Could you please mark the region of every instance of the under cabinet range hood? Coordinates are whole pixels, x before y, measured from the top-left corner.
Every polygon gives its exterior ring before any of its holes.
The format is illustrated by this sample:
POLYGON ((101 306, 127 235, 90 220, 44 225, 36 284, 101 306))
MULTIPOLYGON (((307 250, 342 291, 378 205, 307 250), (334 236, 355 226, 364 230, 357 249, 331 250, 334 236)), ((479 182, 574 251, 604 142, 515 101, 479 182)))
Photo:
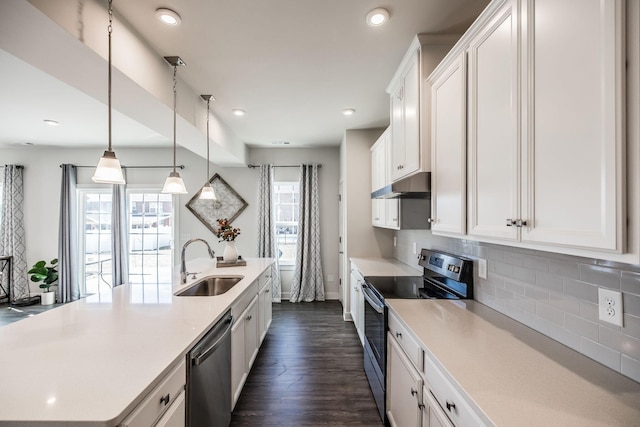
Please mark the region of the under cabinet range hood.
POLYGON ((402 179, 375 191, 371 193, 371 199, 390 198, 430 198, 430 186, 431 176, 430 172, 420 172, 409 177, 402 179))

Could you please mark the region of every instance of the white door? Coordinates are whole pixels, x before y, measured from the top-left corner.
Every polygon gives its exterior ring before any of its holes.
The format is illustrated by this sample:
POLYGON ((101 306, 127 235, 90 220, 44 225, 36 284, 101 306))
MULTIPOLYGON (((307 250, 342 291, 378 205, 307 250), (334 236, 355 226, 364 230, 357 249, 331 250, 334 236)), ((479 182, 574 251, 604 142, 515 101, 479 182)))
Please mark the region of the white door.
POLYGON ((518 25, 516 0, 511 0, 506 3, 478 35, 471 41, 468 54, 469 85, 468 126, 469 141, 468 190, 469 194, 468 217, 468 234, 475 236, 493 237, 514 240, 518 238, 517 227, 507 226, 507 219, 519 219, 519 148, 517 127, 518 111, 518 25))
POLYGON ((523 218, 528 223, 522 230, 522 241, 556 244, 621 252, 623 248, 624 225, 623 209, 624 149, 624 46, 623 4, 622 0, 530 0, 525 3, 528 18, 525 45, 529 50, 523 51, 523 81, 529 89, 523 93, 523 105, 529 107, 523 111, 523 186, 523 218))
POLYGON ((432 83, 432 174, 431 178, 432 192, 432 233, 437 234, 443 234, 464 235, 466 231, 466 62, 464 52, 432 83))

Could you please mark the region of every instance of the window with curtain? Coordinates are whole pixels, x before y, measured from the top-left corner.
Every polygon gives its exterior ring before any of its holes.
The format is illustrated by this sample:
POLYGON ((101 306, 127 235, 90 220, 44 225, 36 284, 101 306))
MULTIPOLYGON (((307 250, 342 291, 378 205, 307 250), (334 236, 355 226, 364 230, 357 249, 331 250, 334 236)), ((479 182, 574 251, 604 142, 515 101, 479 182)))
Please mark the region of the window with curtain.
MULTIPOLYGON (((174 213, 173 200, 171 194, 163 194, 156 190, 127 189, 128 255, 129 266, 128 281, 132 286, 132 298, 134 302, 169 302, 171 297, 174 213)), ((81 234, 80 250, 83 255, 82 274, 85 294, 104 293, 112 288, 111 251, 111 229, 112 195, 109 189, 84 189, 79 191, 81 234)))
POLYGON ((275 214, 276 240, 280 265, 295 265, 296 249, 298 234, 299 196, 299 182, 274 182, 273 195, 275 214))

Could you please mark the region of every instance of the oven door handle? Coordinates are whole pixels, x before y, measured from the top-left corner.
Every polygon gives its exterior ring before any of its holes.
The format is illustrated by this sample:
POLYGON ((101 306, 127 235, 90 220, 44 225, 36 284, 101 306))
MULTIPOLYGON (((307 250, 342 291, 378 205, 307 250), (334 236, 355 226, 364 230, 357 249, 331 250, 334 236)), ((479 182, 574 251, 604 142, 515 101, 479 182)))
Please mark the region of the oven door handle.
POLYGON ((363 292, 362 292, 365 298, 369 304, 377 313, 382 314, 384 313, 384 304, 380 304, 377 300, 377 298, 372 297, 369 290, 367 285, 363 284, 361 286, 363 292))

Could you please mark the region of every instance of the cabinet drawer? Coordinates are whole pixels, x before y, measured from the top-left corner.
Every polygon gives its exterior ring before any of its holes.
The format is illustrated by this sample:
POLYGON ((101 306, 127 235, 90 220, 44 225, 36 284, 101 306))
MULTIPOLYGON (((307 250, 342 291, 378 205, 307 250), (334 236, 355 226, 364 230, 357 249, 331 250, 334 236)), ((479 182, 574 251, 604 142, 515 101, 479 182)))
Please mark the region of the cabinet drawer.
POLYGON ((431 359, 426 358, 425 363, 425 371, 426 385, 436 399, 445 414, 450 418, 454 425, 458 427, 473 426, 483 426, 485 425, 467 402, 462 396, 445 377, 441 370, 437 367, 431 359))
POLYGON ((272 273, 272 267, 270 267, 262 273, 259 278, 259 289, 263 289, 261 288, 271 279, 272 273))
POLYGON ((418 342, 402 323, 398 319, 393 313, 389 312, 388 327, 389 325, 389 333, 393 336, 412 362, 417 370, 420 372, 424 372, 423 359, 424 361, 424 352, 418 342))
POLYGON ((162 381, 157 387, 153 389, 125 420, 121 425, 123 427, 146 427, 152 425, 174 401, 184 389, 186 382, 186 363, 184 358, 162 381))

